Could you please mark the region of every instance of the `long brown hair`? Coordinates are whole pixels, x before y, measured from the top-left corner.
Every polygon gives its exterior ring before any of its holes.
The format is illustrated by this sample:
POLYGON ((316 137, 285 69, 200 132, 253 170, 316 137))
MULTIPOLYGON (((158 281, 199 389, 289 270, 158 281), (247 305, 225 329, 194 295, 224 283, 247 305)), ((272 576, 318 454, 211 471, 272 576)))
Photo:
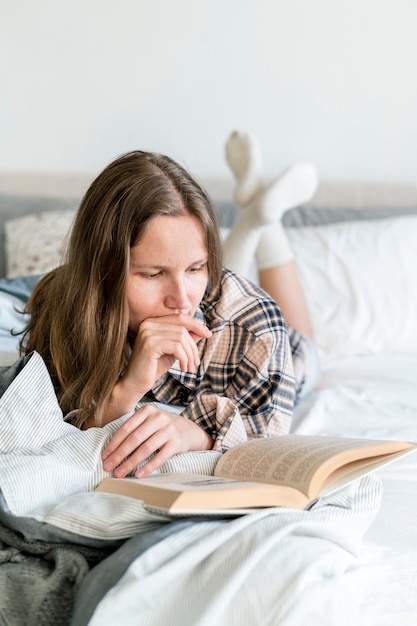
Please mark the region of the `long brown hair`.
POLYGON ((128 310, 125 294, 131 247, 138 243, 147 223, 156 216, 192 214, 198 218, 204 229, 208 254, 208 289, 216 290, 220 282, 222 263, 222 247, 214 208, 207 194, 185 169, 167 156, 141 151, 134 151, 121 156, 107 166, 91 185, 82 200, 74 221, 63 264, 43 277, 36 286, 26 308, 29 318, 21 343, 21 351, 26 354, 36 349, 44 359, 52 378, 63 413, 76 408, 80 409, 77 423, 80 427, 93 413, 96 425, 101 425, 105 405, 116 382, 125 369, 130 353, 128 339, 128 310))

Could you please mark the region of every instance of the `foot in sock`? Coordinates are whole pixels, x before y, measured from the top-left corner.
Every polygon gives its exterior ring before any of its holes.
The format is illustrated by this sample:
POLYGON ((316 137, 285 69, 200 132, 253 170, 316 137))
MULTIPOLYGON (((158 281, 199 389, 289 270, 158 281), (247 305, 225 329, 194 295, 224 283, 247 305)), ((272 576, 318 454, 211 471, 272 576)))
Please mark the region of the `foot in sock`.
POLYGON ((284 212, 289 209, 302 205, 311 199, 316 191, 318 183, 318 177, 316 167, 310 163, 307 162, 303 163, 297 163, 290 167, 277 177, 267 186, 257 193, 254 201, 259 204, 258 212, 262 214, 266 223, 271 223, 281 219, 284 212))
POLYGON ((255 139, 249 134, 237 131, 233 131, 225 145, 225 152, 226 160, 236 180, 236 186, 234 192, 234 198, 237 205, 243 208, 251 201, 262 186, 261 175, 262 162, 261 153, 259 146, 255 139))
POLYGON ((274 179, 267 185, 263 185, 261 177, 261 155, 259 146, 255 139, 249 134, 235 131, 230 136, 226 144, 226 159, 236 179, 234 198, 238 206, 245 210, 246 216, 255 228, 274 223, 280 220, 286 210, 306 202, 313 196, 317 188, 318 179, 316 169, 311 163, 298 163, 290 167, 274 179))

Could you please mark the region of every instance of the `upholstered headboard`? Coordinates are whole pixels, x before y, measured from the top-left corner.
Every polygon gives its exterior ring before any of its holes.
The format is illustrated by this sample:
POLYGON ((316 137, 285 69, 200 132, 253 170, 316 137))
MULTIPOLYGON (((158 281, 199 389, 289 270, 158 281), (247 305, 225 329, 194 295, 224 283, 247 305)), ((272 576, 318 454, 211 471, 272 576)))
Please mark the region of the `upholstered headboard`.
MULTIPOLYGON (((368 219, 387 216, 394 210, 403 213, 413 213, 417 211, 417 184, 358 181, 322 181, 313 199, 304 206, 288 212, 283 218, 287 227, 323 224, 348 219, 368 219)), ((27 215, 32 215, 44 212, 74 210, 94 177, 95 173, 25 172, 0 172, 0 277, 6 276, 6 255, 5 222, 27 215)), ((233 203, 233 182, 231 178, 201 178, 201 182, 213 199, 218 210, 221 226, 228 227, 233 223, 239 211, 233 203)))

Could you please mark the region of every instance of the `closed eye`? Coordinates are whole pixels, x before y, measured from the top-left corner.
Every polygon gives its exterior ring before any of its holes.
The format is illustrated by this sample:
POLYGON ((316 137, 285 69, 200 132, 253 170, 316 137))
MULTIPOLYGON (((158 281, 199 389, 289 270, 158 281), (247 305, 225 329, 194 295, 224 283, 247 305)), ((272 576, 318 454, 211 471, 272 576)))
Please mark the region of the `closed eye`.
POLYGON ((196 273, 201 271, 205 269, 207 265, 207 262, 205 262, 201 264, 192 267, 188 270, 192 273, 196 273))
POLYGON ((139 273, 140 276, 145 279, 149 279, 148 280, 157 278, 162 275, 162 272, 158 271, 159 272, 149 273, 142 273, 144 272, 139 273))

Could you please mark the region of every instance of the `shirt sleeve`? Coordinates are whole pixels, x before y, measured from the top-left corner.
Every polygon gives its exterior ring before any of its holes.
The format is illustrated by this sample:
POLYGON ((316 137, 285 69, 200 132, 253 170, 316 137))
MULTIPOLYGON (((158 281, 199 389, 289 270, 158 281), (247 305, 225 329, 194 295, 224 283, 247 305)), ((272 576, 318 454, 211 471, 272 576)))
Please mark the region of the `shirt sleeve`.
POLYGON ((285 434, 289 431, 295 398, 295 384, 290 345, 286 328, 251 338, 232 371, 222 379, 225 383, 224 389, 219 393, 214 393, 213 388, 201 390, 182 413, 210 432, 214 440, 214 449, 222 452, 250 438, 285 434))

